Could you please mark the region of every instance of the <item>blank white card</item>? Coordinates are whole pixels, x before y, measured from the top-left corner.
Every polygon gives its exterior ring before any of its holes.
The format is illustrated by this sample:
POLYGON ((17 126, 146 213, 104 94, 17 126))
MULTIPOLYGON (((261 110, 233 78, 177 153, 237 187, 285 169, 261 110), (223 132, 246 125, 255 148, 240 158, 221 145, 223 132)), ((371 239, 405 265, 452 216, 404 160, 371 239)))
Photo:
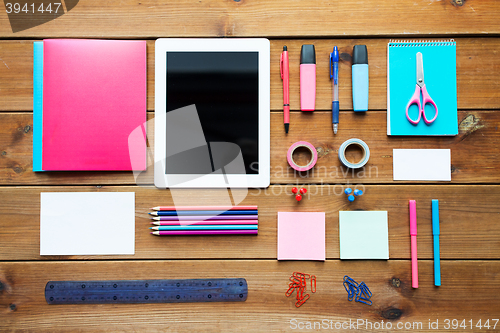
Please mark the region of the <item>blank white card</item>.
POLYGON ((135 192, 54 192, 52 193, 41 193, 40 234, 40 255, 133 255, 135 250, 135 192))
POLYGON ((441 181, 451 181, 451 153, 450 149, 393 149, 393 172, 394 180, 441 181))

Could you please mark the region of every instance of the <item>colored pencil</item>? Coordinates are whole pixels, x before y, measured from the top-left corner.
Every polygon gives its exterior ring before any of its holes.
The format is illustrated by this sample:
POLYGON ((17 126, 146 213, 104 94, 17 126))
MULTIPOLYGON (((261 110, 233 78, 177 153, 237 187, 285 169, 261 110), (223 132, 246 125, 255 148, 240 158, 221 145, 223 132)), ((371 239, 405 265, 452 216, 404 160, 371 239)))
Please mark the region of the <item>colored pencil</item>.
POLYGON ((191 225, 257 225, 259 220, 220 220, 218 221, 175 221, 151 222, 151 224, 158 226, 168 226, 191 225))
POLYGON ((259 225, 196 225, 192 226, 191 224, 187 226, 160 226, 150 227, 151 230, 161 231, 178 230, 257 230, 259 225))
POLYGON ((194 210, 192 211, 201 210, 209 211, 216 210, 228 211, 243 210, 257 210, 259 206, 250 205, 252 206, 159 206, 151 208, 152 210, 159 211, 179 211, 194 210))
POLYGON ((169 216, 153 217, 152 220, 159 221, 208 221, 229 220, 258 220, 258 215, 242 215, 226 216, 222 215, 212 216, 208 215, 206 216, 169 216))
POLYGON ((150 233, 158 236, 179 235, 239 235, 258 234, 258 230, 194 230, 192 231, 156 231, 150 233))
POLYGON ((156 211, 148 213, 154 216, 188 216, 209 215, 257 215, 259 210, 251 210, 229 211, 204 211, 198 210, 196 211, 156 211))

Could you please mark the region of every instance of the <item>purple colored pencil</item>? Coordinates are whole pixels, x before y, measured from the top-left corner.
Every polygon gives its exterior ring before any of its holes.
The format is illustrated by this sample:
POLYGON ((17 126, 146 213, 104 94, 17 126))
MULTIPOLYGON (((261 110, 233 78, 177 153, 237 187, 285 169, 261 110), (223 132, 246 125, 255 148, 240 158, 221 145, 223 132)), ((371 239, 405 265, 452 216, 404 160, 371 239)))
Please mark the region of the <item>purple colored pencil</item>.
POLYGON ((258 220, 258 215, 217 215, 215 216, 163 216, 153 217, 152 220, 159 221, 205 221, 228 220, 258 220))
POLYGON ((258 234, 258 230, 194 230, 192 231, 159 231, 151 232, 151 234, 159 236, 178 235, 239 235, 258 234))

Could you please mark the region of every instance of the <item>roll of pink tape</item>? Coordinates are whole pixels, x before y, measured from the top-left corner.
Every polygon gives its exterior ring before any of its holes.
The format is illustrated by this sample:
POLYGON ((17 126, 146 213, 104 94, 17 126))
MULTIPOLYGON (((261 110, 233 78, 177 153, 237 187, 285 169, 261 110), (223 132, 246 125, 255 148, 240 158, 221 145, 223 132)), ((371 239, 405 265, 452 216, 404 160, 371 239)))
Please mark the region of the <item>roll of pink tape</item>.
POLYGON ((293 144, 292 145, 289 149, 287 155, 287 160, 289 164, 294 170, 301 171, 305 171, 309 170, 314 167, 317 161, 318 157, 317 152, 315 148, 311 143, 304 141, 300 141, 293 144), (301 166, 295 163, 292 156, 295 150, 301 147, 308 149, 311 153, 312 158, 308 163, 308 164, 304 166, 301 166))

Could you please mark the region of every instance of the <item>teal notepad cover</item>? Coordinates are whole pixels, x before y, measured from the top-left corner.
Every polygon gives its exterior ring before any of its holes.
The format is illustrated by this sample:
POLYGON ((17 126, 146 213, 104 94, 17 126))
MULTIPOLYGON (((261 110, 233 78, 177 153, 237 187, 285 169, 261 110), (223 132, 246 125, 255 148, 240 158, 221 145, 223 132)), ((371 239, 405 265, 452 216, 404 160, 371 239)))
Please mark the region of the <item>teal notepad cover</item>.
MULTIPOLYGON (((388 47, 388 82, 387 135, 425 136, 430 135, 458 135, 458 129, 456 70, 456 43, 452 40, 447 41, 439 41, 389 42, 388 47), (413 95, 416 87, 416 55, 418 51, 422 53, 424 72, 424 80, 429 94, 438 107, 438 116, 434 122, 428 125, 422 120, 416 125, 411 124, 406 117, 406 106, 413 95)), ((410 109, 410 117, 417 119, 417 107, 413 105, 410 109)), ((430 106, 425 107, 429 109, 427 115, 433 115, 435 110, 430 106)))
POLYGON ((43 114, 43 42, 34 42, 34 50, 33 57, 34 55, 33 72, 33 168, 32 166, 33 172, 42 171, 42 136, 43 114))

